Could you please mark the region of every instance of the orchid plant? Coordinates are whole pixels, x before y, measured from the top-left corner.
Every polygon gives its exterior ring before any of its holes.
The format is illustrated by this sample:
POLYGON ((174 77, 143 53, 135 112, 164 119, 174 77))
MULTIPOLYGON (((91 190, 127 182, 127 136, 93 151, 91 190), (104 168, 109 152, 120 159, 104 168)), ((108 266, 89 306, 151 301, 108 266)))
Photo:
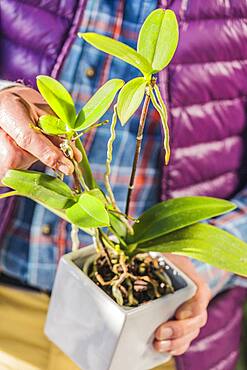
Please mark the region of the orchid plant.
POLYGON ((81 229, 95 238, 97 253, 85 263, 84 270, 94 281, 121 305, 134 306, 148 299, 153 299, 172 290, 172 286, 158 264, 148 253, 152 251, 163 253, 174 253, 191 257, 237 274, 247 276, 247 244, 224 231, 200 221, 226 213, 234 209, 235 205, 228 201, 209 197, 184 197, 161 202, 147 210, 135 220, 130 214, 130 205, 147 114, 150 104, 157 110, 164 133, 165 165, 169 162, 170 153, 167 111, 158 86, 156 75, 170 63, 178 44, 178 26, 176 17, 173 11, 159 9, 152 12, 141 27, 136 50, 114 39, 94 33, 78 34, 84 40, 100 50, 124 61, 135 67, 142 73, 142 77, 137 77, 126 83, 120 79, 112 79, 105 83, 77 113, 72 97, 62 84, 48 76, 37 76, 37 85, 40 92, 55 114, 41 116, 34 129, 42 134, 58 136, 62 140, 61 149, 74 164, 74 184, 72 188, 64 183, 61 173, 55 172, 54 176, 35 171, 9 170, 1 182, 14 190, 0 196, 2 198, 15 195, 28 197, 39 203, 72 224, 72 233, 73 249, 78 248, 79 243, 77 232, 81 229), (142 103, 142 106, 129 184, 125 210, 120 210, 112 190, 110 178, 111 173, 112 151, 116 134, 115 129, 119 119, 122 125, 130 124, 130 119, 142 103), (113 112, 107 149, 107 156, 103 190, 98 184, 93 175, 83 144, 80 138, 90 130, 97 129, 108 121, 98 122, 113 104, 113 112), (82 159, 79 163, 74 159, 73 144, 81 151, 82 159))

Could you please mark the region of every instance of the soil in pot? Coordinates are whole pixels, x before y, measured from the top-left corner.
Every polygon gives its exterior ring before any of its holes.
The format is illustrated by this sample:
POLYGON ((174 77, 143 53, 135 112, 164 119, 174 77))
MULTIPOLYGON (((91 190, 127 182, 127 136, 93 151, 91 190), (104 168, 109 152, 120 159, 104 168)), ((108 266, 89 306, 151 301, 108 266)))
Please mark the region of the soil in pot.
POLYGON ((124 255, 116 255, 111 252, 107 255, 91 255, 84 265, 83 270, 98 286, 121 306, 135 307, 174 292, 176 288, 173 284, 167 272, 170 267, 166 263, 162 256, 157 257, 153 257, 149 254, 139 254, 128 260, 124 255))

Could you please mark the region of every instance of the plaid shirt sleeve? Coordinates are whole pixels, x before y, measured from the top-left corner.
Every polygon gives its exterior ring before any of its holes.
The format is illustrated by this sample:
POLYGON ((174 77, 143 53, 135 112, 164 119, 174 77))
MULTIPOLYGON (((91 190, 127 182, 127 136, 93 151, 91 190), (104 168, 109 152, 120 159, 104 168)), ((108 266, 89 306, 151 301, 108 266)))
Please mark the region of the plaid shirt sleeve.
MULTIPOLYGON (((233 211, 225 215, 216 218, 210 221, 210 223, 217 227, 222 229, 234 235, 247 243, 247 186, 231 200, 238 207, 233 211)), ((247 287, 247 279, 225 271, 216 268, 210 265, 201 262, 196 260, 192 260, 198 272, 201 276, 208 284, 214 297, 217 294, 222 291, 232 287, 237 286, 247 287)))
POLYGON ((0 78, 0 90, 1 90, 15 86, 19 86, 22 84, 14 82, 13 81, 3 80, 1 80, 0 78))

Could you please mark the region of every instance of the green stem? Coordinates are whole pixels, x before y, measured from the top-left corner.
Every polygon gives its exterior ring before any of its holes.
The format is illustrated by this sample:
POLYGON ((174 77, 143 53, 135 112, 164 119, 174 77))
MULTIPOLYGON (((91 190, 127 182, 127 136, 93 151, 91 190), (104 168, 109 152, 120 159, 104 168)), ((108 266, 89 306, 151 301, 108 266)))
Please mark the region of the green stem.
MULTIPOLYGON (((80 173, 80 169, 78 168, 78 164, 72 157, 71 159, 73 163, 74 167, 74 173, 73 173, 76 191, 78 194, 82 193, 81 188, 82 185, 85 189, 85 191, 87 187, 85 183, 83 178, 80 173)), ((71 224, 71 235, 72 247, 72 251, 78 250, 80 246, 79 233, 79 229, 75 224, 71 224)))
MULTIPOLYGON (((115 235, 118 239, 121 244, 126 248, 128 246, 124 239, 120 236, 116 234, 116 233, 110 226, 109 229, 113 235, 115 235)), ((116 252, 116 249, 115 250, 116 252)))
MULTIPOLYGON (((108 235, 101 230, 102 237, 105 241, 106 245, 107 246, 112 249, 115 253, 119 254, 119 250, 117 249, 115 244, 114 243, 109 237, 108 235)), ((115 235, 114 233, 113 231, 113 235, 115 235)))
MULTIPOLYGON (((70 159, 74 166, 74 170, 73 174, 74 180, 75 190, 77 194, 81 194, 83 190, 88 191, 89 189, 85 181, 77 162, 74 158, 74 155, 70 140, 66 139, 63 143, 60 144, 61 149, 66 156, 70 159)), ((72 224, 71 234, 72 246, 72 251, 79 249, 80 243, 78 235, 79 233, 79 229, 76 225, 72 224)))
POLYGON ((2 199, 13 196, 20 194, 16 191, 9 191, 11 192, 7 192, 0 195, 0 199, 2 199))
POLYGON ((103 233, 101 229, 98 229, 98 242, 100 245, 106 258, 108 264, 110 268, 111 269, 112 269, 112 265, 109 253, 106 246, 105 246, 103 237, 103 233))
POLYGON ((94 124, 89 127, 79 134, 75 137, 74 136, 73 140, 76 140, 83 136, 83 135, 87 133, 93 129, 100 127, 108 123, 110 121, 108 120, 104 120, 104 121, 94 124))
POLYGON ((128 189, 126 204, 126 208, 125 212, 128 217, 132 192, 134 188, 134 183, 136 174, 137 166, 141 149, 142 140, 148 109, 150 102, 150 90, 153 88, 150 86, 148 87, 149 91, 147 93, 146 91, 145 99, 143 105, 141 116, 140 118, 138 131, 136 139, 136 145, 134 159, 132 164, 132 168, 130 180, 129 184, 128 189))
POLYGON ((77 148, 79 149, 82 155, 82 159, 80 163, 78 163, 78 165, 83 174, 84 179, 86 184, 89 189, 97 188, 97 184, 92 174, 92 173, 88 159, 86 152, 83 145, 80 140, 81 139, 76 139, 75 143, 77 148))
POLYGON ((73 159, 71 159, 74 166, 75 175, 76 178, 79 182, 82 187, 85 191, 89 191, 90 190, 86 183, 86 181, 85 181, 83 176, 81 172, 81 170, 78 164, 78 162, 73 159))

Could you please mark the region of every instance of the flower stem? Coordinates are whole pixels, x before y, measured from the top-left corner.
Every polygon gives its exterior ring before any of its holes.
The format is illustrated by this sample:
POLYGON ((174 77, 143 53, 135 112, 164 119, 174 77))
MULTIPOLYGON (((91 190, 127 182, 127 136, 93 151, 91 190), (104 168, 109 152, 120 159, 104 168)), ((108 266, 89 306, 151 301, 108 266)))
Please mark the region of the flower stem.
POLYGON ((120 216, 120 220, 124 223, 128 231, 132 236, 133 234, 133 229, 125 215, 122 214, 119 208, 115 199, 113 191, 110 183, 111 165, 112 160, 113 144, 115 140, 116 136, 115 127, 116 129, 117 119, 117 105, 114 105, 114 110, 112 118, 110 133, 110 137, 108 141, 107 148, 106 170, 104 177, 104 181, 106 189, 110 199, 110 201, 115 211, 119 212, 120 216))
POLYGON ((134 159, 133 159, 131 175, 129 184, 128 189, 126 204, 125 214, 128 216, 132 192, 134 188, 134 185, 137 167, 138 162, 141 149, 141 147, 143 136, 144 129, 150 100, 150 90, 151 86, 150 85, 147 89, 140 118, 138 131, 136 139, 136 145, 134 159))

